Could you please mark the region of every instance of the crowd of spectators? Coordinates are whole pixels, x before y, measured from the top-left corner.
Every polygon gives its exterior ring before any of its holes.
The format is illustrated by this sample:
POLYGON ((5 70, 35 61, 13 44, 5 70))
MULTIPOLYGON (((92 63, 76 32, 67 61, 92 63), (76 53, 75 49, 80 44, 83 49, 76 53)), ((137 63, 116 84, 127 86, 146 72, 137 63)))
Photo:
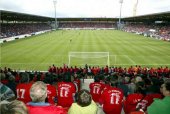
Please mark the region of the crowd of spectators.
POLYGON ((19 35, 28 34, 29 34, 45 30, 50 30, 51 28, 52 27, 45 23, 2 23, 1 26, 1 30, 0 37, 3 38, 15 36, 19 35))
POLYGON ((107 74, 105 75, 110 74, 116 72, 117 72, 122 75, 128 75, 130 76, 141 75, 155 77, 169 77, 170 73, 170 69, 166 66, 167 67, 149 67, 151 68, 147 67, 141 67, 140 65, 132 66, 128 67, 130 68, 122 67, 118 67, 114 66, 110 67, 107 66, 103 67, 95 66, 91 66, 85 65, 84 68, 75 66, 74 67, 72 66, 68 67, 68 66, 64 64, 63 67, 58 67, 54 65, 50 66, 49 67, 48 72, 57 74, 58 75, 62 74, 63 73, 69 72, 71 74, 76 73, 81 74, 81 75, 86 77, 86 73, 88 75, 92 75, 94 77, 95 75, 102 74, 107 74))
POLYGON ((138 34, 140 34, 146 36, 152 37, 163 40, 170 41, 170 25, 168 24, 153 24, 137 23, 129 23, 131 24, 126 24, 124 28, 122 29, 127 32, 132 32, 138 34))
POLYGON ((141 113, 155 114, 156 111, 159 114, 163 113, 168 114, 170 113, 169 107, 170 95, 170 68, 167 67, 149 68, 138 66, 130 66, 129 68, 115 67, 110 67, 106 66, 102 68, 98 67, 91 67, 86 64, 84 68, 78 67, 69 67, 64 64, 63 67, 57 67, 54 65, 50 66, 47 72, 27 72, 29 71, 21 72, 15 71, 5 67, 5 68, 0 70, 0 76, 1 80, 0 84, 1 96, 1 100, 0 107, 3 114, 19 114, 46 114, 44 113, 53 114, 77 114, 75 113, 84 114, 104 114, 121 114, 122 108, 126 114, 133 112, 139 111, 141 113), (92 78, 95 80, 89 84, 89 91, 81 88, 81 83, 80 79, 84 79, 87 78, 92 78), (157 111, 158 108, 154 108, 160 106, 158 105, 162 103, 160 111, 157 111), (18 111, 14 109, 19 109, 22 111, 16 112, 18 111), (102 113, 97 110, 102 109, 102 113), (153 99, 158 98, 158 101, 153 99), (7 110, 10 108, 12 110, 7 110))
POLYGON ((59 24, 59 28, 91 28, 95 29, 100 28, 115 28, 115 24, 111 22, 60 22, 59 24))

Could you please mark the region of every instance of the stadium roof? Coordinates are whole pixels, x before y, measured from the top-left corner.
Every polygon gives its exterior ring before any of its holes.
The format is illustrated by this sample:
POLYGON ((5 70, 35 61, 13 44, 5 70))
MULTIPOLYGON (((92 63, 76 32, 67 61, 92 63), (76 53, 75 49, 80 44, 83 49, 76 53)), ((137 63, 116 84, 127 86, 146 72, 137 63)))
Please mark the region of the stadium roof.
POLYGON ((139 22, 152 21, 152 22, 157 21, 170 21, 170 11, 167 12, 157 13, 145 15, 140 16, 130 17, 123 18, 124 21, 133 22, 139 22))
POLYGON ((1 20, 10 21, 31 21, 44 22, 45 20, 45 22, 54 20, 54 18, 42 16, 34 15, 30 14, 20 13, 16 12, 8 11, 1 10, 0 13, 1 11, 1 20))
MULTIPOLYGON (((1 20, 10 21, 26 21, 26 22, 28 21, 41 22, 54 21, 55 19, 51 17, 40 16, 36 15, 21 13, 16 12, 8 11, 1 10, 1 20)), ((131 17, 122 18, 123 21, 130 22, 146 22, 151 21, 149 22, 160 21, 169 21, 170 19, 170 11, 166 12, 152 14, 139 16, 131 17)), ((118 21, 118 18, 57 18, 57 21, 118 21)))
MULTIPOLYGON (((55 19, 51 17, 40 16, 36 15, 21 13, 16 12, 8 11, 1 10, 1 20, 12 21, 38 21, 42 22, 49 21, 54 21, 55 19)), ((116 21, 119 19, 117 18, 57 18, 58 21, 116 21)))

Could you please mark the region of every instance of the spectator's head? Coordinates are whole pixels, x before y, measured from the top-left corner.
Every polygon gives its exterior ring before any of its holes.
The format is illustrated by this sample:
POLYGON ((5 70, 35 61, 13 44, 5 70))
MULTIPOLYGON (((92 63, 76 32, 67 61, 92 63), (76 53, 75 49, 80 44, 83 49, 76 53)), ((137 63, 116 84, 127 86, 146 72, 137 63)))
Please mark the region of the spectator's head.
POLYGON ((118 76, 116 75, 112 75, 110 78, 110 82, 112 87, 116 87, 118 83, 118 76))
POLYGON ((47 96, 47 87, 45 83, 41 81, 38 81, 34 83, 31 87, 30 92, 30 96, 32 100, 32 102, 45 102, 45 100, 47 96))
POLYGON ((8 79, 10 83, 11 82, 14 82, 15 81, 15 77, 12 75, 10 75, 8 79))
POLYGON ((130 80, 130 84, 131 83, 135 84, 135 78, 131 78, 130 80))
POLYGON ((74 73, 74 79, 77 79, 78 78, 78 74, 76 73, 74 73))
POLYGON ((1 73, 0 74, 0 79, 3 80, 4 80, 6 76, 5 75, 3 72, 1 73))
POLYGON ((129 83, 130 81, 130 77, 126 76, 124 80, 126 82, 124 83, 129 83))
POLYGON ((170 96, 170 80, 166 80, 164 84, 163 85, 162 91, 164 96, 170 96))
POLYGON ((146 92, 145 87, 144 88, 145 84, 143 81, 139 81, 141 82, 136 83, 136 92, 139 93, 144 94, 145 96, 146 92))
POLYGON ((1 114, 28 114, 28 110, 26 106, 23 102, 16 100, 15 100, 11 102, 4 102, 0 104, 0 106, 1 114))
POLYGON ((70 74, 66 73, 63 75, 63 81, 66 82, 71 82, 71 78, 69 77, 71 77, 70 74))
POLYGON ((6 74, 8 78, 10 76, 13 74, 9 71, 8 70, 6 74))
POLYGON ((151 81, 153 85, 159 85, 160 83, 159 79, 155 78, 151 78, 153 79, 151 81))
POLYGON ((124 80, 125 79, 121 76, 118 76, 118 82, 119 84, 123 84, 124 80))
POLYGON ((94 82, 100 82, 100 79, 98 75, 97 74, 94 78, 94 82))
POLYGON ((141 77, 139 76, 138 75, 135 79, 135 83, 137 83, 143 81, 141 77))
POLYGON ((90 105, 92 101, 91 95, 89 91, 84 89, 83 89, 78 93, 77 98, 77 104, 81 106, 82 107, 84 107, 90 105))
POLYGON ((21 73, 21 80, 20 78, 21 83, 28 83, 29 81, 29 74, 25 72, 23 73, 21 73))

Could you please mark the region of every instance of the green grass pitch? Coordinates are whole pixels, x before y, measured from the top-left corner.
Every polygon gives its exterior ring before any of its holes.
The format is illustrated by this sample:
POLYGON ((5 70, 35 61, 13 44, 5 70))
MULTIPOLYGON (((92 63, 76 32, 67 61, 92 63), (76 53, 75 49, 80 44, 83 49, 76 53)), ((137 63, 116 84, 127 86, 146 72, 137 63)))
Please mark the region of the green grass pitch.
MULTIPOLYGON (((72 51, 81 52, 109 52, 110 56, 110 66, 117 66, 128 67, 132 65, 138 65, 151 67, 166 66, 170 67, 170 42, 162 41, 151 38, 148 38, 143 36, 116 30, 59 30, 23 39, 17 40, 10 42, 2 44, 0 48, 1 59, 0 63, 2 68, 6 66, 13 69, 22 70, 47 70, 50 65, 54 64, 57 66, 61 66, 64 64, 68 64, 68 53, 72 51), (70 38, 72 40, 70 43, 70 38)), ((71 65, 76 65, 78 66, 83 64, 77 61, 72 63, 71 65)), ((96 65, 99 64, 101 63, 95 63, 96 65)), ((100 58, 97 59, 100 61, 100 58)))

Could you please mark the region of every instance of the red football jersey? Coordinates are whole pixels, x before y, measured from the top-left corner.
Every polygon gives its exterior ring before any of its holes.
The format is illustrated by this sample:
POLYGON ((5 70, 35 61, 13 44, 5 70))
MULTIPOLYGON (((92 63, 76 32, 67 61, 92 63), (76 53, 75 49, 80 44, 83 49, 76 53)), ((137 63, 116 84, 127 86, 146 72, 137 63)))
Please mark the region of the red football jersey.
POLYGON ((57 85, 57 100, 58 100, 57 104, 62 106, 65 107, 70 107, 71 105, 74 101, 73 97, 75 94, 76 90, 75 85, 71 82, 59 82, 57 85))
POLYGON ((100 98, 102 102, 103 107, 103 111, 107 114, 121 114, 122 105, 123 97, 123 91, 121 89, 112 87, 110 88, 105 90, 101 96, 101 98, 100 98))
POLYGON ((111 88, 111 85, 107 84, 104 84, 104 87, 102 92, 103 92, 108 89, 111 88))
POLYGON ((129 114, 131 112, 136 110, 136 107, 138 103, 143 97, 143 96, 144 95, 135 93, 133 94, 129 94, 124 102, 124 110, 125 114, 129 114))
POLYGON ((62 107, 50 105, 51 106, 35 106, 27 105, 28 110, 29 114, 67 114, 67 113, 62 107))
POLYGON ((139 104, 140 106, 143 110, 146 110, 147 106, 151 103, 152 99, 153 98, 149 95, 144 96, 141 94, 136 93, 132 94, 129 94, 124 102, 124 108, 125 114, 129 114, 130 112, 135 111, 138 106, 139 108, 139 104))
POLYGON ((20 83, 22 84, 18 84, 16 88, 17 94, 17 99, 24 102, 25 103, 27 103, 31 101, 30 94, 30 89, 32 85, 32 83, 20 83))
POLYGON ((161 99, 162 98, 161 94, 146 94, 148 95, 144 96, 143 100, 141 100, 141 102, 137 104, 137 107, 139 107, 139 106, 145 111, 148 109, 146 108, 152 104, 154 98, 158 98, 161 99))
POLYGON ((49 84, 47 84, 47 94, 48 102, 51 104, 55 104, 54 99, 57 95, 56 89, 57 88, 49 84))
POLYGON ((100 97, 104 87, 105 87, 104 84, 103 84, 99 82, 93 82, 92 84, 91 82, 89 86, 90 90, 90 94, 92 95, 92 99, 96 102, 99 102, 99 99, 100 97))

